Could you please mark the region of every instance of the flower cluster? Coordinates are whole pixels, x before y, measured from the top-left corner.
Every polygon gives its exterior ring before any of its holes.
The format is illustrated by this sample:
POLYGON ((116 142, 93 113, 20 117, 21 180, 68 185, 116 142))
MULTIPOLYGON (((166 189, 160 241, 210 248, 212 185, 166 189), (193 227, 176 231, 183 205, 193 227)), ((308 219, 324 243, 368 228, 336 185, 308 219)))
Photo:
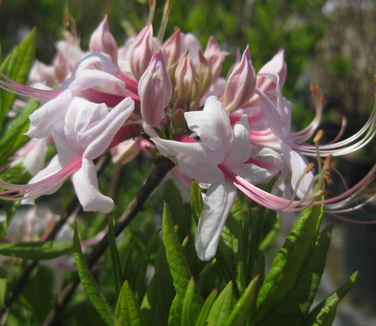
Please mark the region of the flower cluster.
POLYGON ((323 133, 317 131, 321 116, 323 99, 316 86, 312 87, 316 111, 315 119, 303 131, 291 132, 292 105, 281 93, 286 78, 287 70, 282 49, 256 73, 252 63, 249 46, 237 57, 226 78, 221 77, 222 63, 228 53, 221 50, 215 39, 211 36, 204 51, 193 34, 183 34, 179 29, 164 42, 154 37, 152 25, 148 25, 137 35, 127 40, 120 49, 110 31, 106 16, 92 36, 88 54, 82 51, 73 36, 57 44, 58 51, 52 67, 36 63, 29 78, 34 84, 30 87, 19 84, 2 75, 0 87, 21 95, 38 98, 42 106, 30 116, 30 128, 27 134, 33 140, 17 154, 17 162, 24 157, 28 170, 35 174, 28 185, 13 185, 0 181, 0 186, 6 190, 0 193, 1 199, 29 202, 41 195, 54 193, 70 175, 78 198, 85 211, 111 212, 114 202, 100 193, 93 161, 109 149, 116 163, 123 164, 130 161, 146 146, 153 147, 176 164, 174 175, 184 179, 196 179, 205 191, 203 211, 199 221, 195 247, 201 260, 209 260, 214 256, 223 226, 236 197, 237 188, 259 204, 282 213, 299 211, 311 205, 325 203, 328 211, 339 212, 343 206, 354 204, 371 180, 376 170, 376 166, 355 186, 337 197, 322 200, 324 182, 331 182, 330 172, 332 157, 351 153, 366 145, 376 133, 376 113, 374 109, 366 125, 356 135, 341 141, 336 140, 326 145, 318 145, 323 133), (41 168, 46 144, 52 142, 56 145, 57 154, 45 168, 41 168), (261 190, 257 185, 268 182, 279 172, 272 194, 261 190), (308 163, 305 155, 317 159, 316 175, 312 163, 308 163), (313 145, 305 144, 314 136, 313 145))

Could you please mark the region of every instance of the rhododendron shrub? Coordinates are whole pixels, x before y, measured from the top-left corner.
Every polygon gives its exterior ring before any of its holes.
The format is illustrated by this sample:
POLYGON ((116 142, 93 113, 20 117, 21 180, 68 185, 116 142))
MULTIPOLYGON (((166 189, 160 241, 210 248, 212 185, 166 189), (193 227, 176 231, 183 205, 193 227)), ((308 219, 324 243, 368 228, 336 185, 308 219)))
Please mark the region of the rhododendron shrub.
POLYGON ((372 187, 376 164, 358 183, 333 196, 327 189, 333 182, 332 173, 342 175, 335 167, 334 157, 353 153, 367 145, 376 134, 376 111, 375 107, 363 128, 350 138, 342 138, 345 123, 336 139, 327 144, 322 144, 323 132, 320 128, 323 98, 317 86, 311 86, 316 115, 307 128, 292 132, 292 103, 282 95, 288 69, 283 48, 258 71, 253 67, 250 46, 238 53, 227 75, 221 69, 227 53, 212 36, 203 49, 195 36, 177 29, 171 36, 163 36, 163 27, 169 16, 165 14, 160 32, 156 38, 153 24, 148 24, 136 35, 126 40, 116 40, 111 34, 107 15, 92 34, 87 53, 80 48, 78 40, 71 35, 57 44, 57 53, 52 65, 40 69, 40 62, 27 74, 33 63, 34 33, 30 34, 2 65, 0 78, 1 120, 5 125, 0 142, 1 163, 0 194, 2 212, 0 252, 3 262, 0 297, 4 314, 18 315, 21 294, 32 308, 17 319, 28 318, 35 324, 75 323, 90 316, 63 316, 66 305, 73 307, 84 300, 77 294, 70 300, 80 280, 94 308, 107 325, 155 325, 298 325, 331 324, 339 301, 353 284, 356 275, 315 308, 310 309, 323 271, 332 227, 320 228, 324 213, 339 217, 344 212, 363 207, 375 197, 372 187), (281 219, 297 220, 294 227, 265 275, 264 253, 276 235, 281 219), (38 261, 54 259, 53 270, 61 268, 57 284, 66 286, 60 294, 50 291, 36 300, 32 300, 31 289, 39 289, 41 280, 49 275, 49 287, 53 290, 53 278, 45 268, 38 267, 38 261), (50 221, 34 233, 31 216, 44 200, 60 217, 38 216, 50 221), (13 237, 15 216, 25 224, 25 237, 13 237), (95 279, 90 270, 95 270, 101 265, 102 277, 95 279), (63 284, 62 277, 67 269, 75 271, 63 284), (23 266, 14 257, 34 261, 23 266), (75 268, 67 255, 73 253, 77 262, 75 268), (81 250, 80 237, 85 239, 85 253, 81 250), (111 295, 101 292, 104 286, 111 295))

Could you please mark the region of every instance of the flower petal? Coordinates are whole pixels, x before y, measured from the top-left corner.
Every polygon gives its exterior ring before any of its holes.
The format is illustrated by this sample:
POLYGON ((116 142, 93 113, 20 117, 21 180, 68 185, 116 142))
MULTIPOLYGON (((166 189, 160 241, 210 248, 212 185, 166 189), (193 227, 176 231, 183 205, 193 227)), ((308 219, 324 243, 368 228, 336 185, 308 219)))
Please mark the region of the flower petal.
POLYGON ((229 119, 229 114, 223 107, 219 99, 214 96, 210 96, 206 101, 203 111, 186 112, 184 115, 186 119, 189 129, 197 133, 202 141, 212 148, 215 149, 229 148, 234 136, 229 119))
POLYGON ((204 202, 204 207, 201 218, 200 218, 197 231, 195 245, 198 256, 202 260, 208 261, 215 256, 218 244, 223 227, 236 197, 236 187, 230 182, 223 179, 212 184, 208 190, 204 202))
POLYGON ((96 172, 94 163, 90 160, 83 158, 81 168, 76 172, 72 175, 71 179, 75 189, 76 194, 80 202, 83 207, 84 211, 96 211, 100 212, 107 213, 111 212, 114 206, 114 203, 112 199, 101 194, 98 189, 98 184, 96 172))
POLYGON ((222 171, 217 166, 223 161, 223 152, 221 151, 214 150, 201 143, 186 143, 155 138, 150 138, 155 144, 158 150, 165 156, 171 158, 172 161, 177 164, 180 171, 191 178, 204 183, 211 183, 223 177, 222 171))

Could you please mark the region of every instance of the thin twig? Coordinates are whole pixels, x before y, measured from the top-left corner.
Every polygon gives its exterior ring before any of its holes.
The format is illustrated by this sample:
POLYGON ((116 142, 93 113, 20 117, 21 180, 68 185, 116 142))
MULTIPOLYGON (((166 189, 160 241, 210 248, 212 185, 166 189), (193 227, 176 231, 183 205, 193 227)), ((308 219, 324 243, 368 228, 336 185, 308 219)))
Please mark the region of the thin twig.
MULTIPOLYGON (((175 163, 164 157, 158 157, 155 161, 151 169, 151 171, 148 177, 139 190, 122 215, 114 226, 115 236, 118 236, 132 220, 143 208, 145 202, 161 182, 166 175, 173 167, 175 163)), ((57 320, 61 312, 62 312, 74 293, 75 289, 80 282, 80 280, 77 273, 75 273, 72 278, 71 282, 65 287, 58 298, 57 302, 51 310, 42 325, 43 326, 52 326, 57 320)), ((108 246, 108 235, 106 235, 97 245, 90 254, 87 259, 87 264, 90 270, 104 253, 108 246)))

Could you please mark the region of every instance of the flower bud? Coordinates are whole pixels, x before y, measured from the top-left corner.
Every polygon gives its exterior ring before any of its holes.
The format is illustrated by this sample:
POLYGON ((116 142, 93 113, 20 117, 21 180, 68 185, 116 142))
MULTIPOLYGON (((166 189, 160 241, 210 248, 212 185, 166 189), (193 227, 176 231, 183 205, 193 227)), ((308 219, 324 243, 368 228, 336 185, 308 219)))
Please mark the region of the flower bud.
POLYGON ((208 61, 200 49, 198 53, 199 59, 198 73, 199 85, 199 95, 201 96, 206 93, 206 92, 210 87, 212 84, 213 80, 213 76, 212 71, 210 65, 208 61))
POLYGON ((249 100, 253 93, 255 88, 256 82, 256 74, 251 61, 250 56, 249 45, 248 45, 242 56, 241 60, 235 64, 227 80, 224 92, 223 99, 223 106, 231 113, 240 108, 249 100))
POLYGON ((166 107, 170 100, 172 95, 172 87, 167 71, 162 51, 158 50, 153 56, 146 70, 140 80, 138 89, 141 102, 141 114, 146 123, 154 127, 158 127, 162 119, 165 107, 166 107))
POLYGON ((162 50, 166 59, 166 64, 168 72, 178 61, 181 53, 181 36, 180 29, 177 29, 173 35, 165 42, 162 48, 162 50))
POLYGON ((198 78, 196 70, 191 58, 189 50, 183 56, 180 61, 176 69, 175 74, 175 78, 177 87, 178 99, 177 108, 186 108, 186 104, 192 99, 196 97, 197 91, 198 78))
POLYGON ((154 52, 153 39, 153 29, 151 24, 145 27, 137 36, 134 41, 133 49, 130 54, 130 67, 133 74, 137 81, 139 80, 145 71, 152 57, 154 52))
POLYGON ((227 54, 226 52, 222 52, 217 42, 214 37, 211 36, 208 41, 204 54, 204 55, 208 62, 211 69, 212 74, 213 78, 213 81, 216 81, 219 77, 221 72, 223 59, 227 54))
POLYGON ((91 36, 90 43, 89 47, 91 52, 102 52, 110 55, 113 63, 117 64, 118 48, 115 39, 111 33, 109 29, 108 23, 108 19, 107 14, 98 27, 91 36))

